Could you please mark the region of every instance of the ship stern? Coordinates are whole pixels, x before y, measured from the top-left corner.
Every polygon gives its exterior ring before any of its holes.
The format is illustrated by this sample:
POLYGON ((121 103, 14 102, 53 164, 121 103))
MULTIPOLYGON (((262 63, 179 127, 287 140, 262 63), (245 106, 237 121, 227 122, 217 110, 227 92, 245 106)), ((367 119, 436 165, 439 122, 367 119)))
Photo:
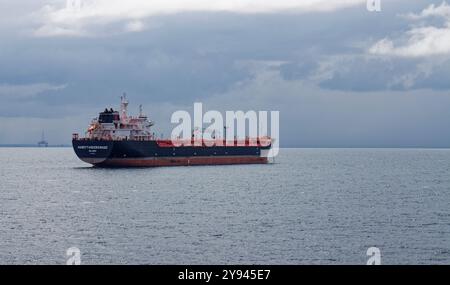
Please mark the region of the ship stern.
POLYGON ((85 162, 96 166, 100 165, 106 161, 110 156, 112 152, 113 148, 113 142, 109 141, 83 140, 84 139, 78 140, 72 140, 72 145, 75 152, 79 159, 85 162))

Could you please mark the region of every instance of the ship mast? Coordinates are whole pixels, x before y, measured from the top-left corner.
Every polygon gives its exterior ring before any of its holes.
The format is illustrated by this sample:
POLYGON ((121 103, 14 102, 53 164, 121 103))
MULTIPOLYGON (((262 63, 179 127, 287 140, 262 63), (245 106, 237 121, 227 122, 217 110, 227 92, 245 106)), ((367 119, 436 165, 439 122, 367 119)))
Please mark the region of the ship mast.
POLYGON ((121 118, 122 122, 126 122, 127 116, 127 108, 129 103, 126 97, 126 93, 123 93, 123 96, 121 96, 121 107, 120 105, 121 118))

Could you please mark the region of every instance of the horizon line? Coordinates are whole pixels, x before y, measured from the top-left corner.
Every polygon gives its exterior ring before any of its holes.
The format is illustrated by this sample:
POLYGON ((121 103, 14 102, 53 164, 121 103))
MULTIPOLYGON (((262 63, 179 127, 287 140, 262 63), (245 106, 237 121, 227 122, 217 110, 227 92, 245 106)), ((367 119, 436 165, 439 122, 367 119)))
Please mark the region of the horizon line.
MULTIPOLYGON (((284 147, 280 147, 280 149, 450 149, 450 146, 286 146, 284 147)), ((18 143, 16 144, 0 144, 0 148, 14 148, 14 147, 18 148, 22 147, 31 148, 69 148, 73 146, 70 144, 50 144, 46 147, 39 146, 36 144, 25 144, 18 143)))

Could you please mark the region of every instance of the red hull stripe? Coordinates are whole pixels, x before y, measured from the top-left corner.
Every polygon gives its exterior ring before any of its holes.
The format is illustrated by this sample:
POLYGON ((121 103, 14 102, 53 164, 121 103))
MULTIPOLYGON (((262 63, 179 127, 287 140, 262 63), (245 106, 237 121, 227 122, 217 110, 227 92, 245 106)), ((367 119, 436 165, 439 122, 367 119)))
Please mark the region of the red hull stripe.
POLYGON ((140 167, 163 166, 178 166, 201 165, 217 165, 240 164, 263 164, 268 163, 267 157, 247 156, 237 156, 235 157, 200 157, 162 158, 125 158, 113 159, 115 158, 108 159, 99 164, 95 164, 99 166, 124 167, 130 166, 133 167, 140 167))

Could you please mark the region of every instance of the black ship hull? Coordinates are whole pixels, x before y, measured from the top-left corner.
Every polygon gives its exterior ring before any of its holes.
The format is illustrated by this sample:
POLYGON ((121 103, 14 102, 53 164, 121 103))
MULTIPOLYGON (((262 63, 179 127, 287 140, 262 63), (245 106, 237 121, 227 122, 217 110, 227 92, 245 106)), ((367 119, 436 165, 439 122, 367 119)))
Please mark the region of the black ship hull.
POLYGON ((270 146, 253 145, 237 146, 174 146, 167 142, 161 143, 155 140, 139 141, 124 140, 120 141, 102 140, 81 140, 72 140, 73 147, 75 152, 80 159, 85 162, 100 167, 136 167, 169 166, 206 165, 229 164, 263 164, 268 162, 267 157, 263 156, 270 148, 270 146))

